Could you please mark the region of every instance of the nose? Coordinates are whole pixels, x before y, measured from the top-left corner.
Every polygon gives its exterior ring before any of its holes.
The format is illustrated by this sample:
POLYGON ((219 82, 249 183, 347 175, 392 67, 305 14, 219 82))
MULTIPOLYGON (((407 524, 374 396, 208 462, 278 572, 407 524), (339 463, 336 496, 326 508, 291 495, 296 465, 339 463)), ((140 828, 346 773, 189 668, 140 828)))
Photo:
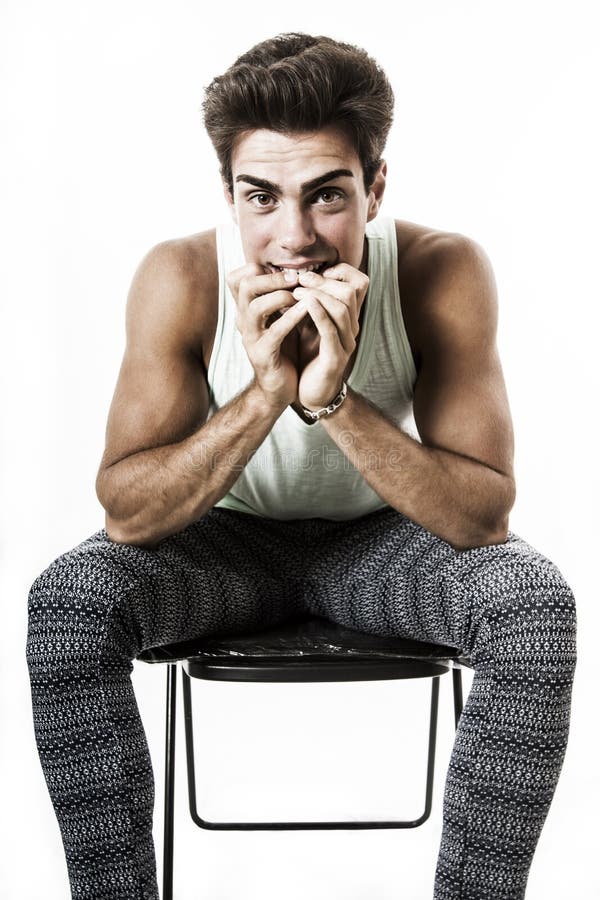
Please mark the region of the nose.
POLYGON ((316 237, 309 210, 293 206, 286 209, 283 219, 280 224, 281 229, 279 241, 281 248, 294 255, 298 255, 315 243, 316 237))

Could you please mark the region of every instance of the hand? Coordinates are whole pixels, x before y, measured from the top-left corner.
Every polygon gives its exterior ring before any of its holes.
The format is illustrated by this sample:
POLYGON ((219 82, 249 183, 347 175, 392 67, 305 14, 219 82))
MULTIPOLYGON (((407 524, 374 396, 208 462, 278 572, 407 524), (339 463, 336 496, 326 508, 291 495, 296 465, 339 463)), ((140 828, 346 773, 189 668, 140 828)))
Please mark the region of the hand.
POLYGON ((366 295, 369 283, 368 276, 346 263, 341 263, 319 274, 311 272, 299 275, 300 285, 293 290, 293 295, 297 300, 306 302, 306 310, 318 331, 320 338, 318 355, 308 363, 301 373, 298 388, 298 400, 305 407, 313 411, 329 404, 341 389, 344 374, 349 360, 356 347, 356 338, 359 332, 359 314, 366 295))
POLYGON ((291 284, 286 281, 283 272, 269 273, 259 264, 250 263, 229 273, 226 279, 237 306, 236 325, 242 337, 243 344, 254 370, 257 383, 269 403, 275 408, 282 410, 296 398, 298 387, 297 363, 291 358, 295 345, 291 332, 306 313, 290 291, 291 284), (282 351, 286 342, 289 355, 282 351))

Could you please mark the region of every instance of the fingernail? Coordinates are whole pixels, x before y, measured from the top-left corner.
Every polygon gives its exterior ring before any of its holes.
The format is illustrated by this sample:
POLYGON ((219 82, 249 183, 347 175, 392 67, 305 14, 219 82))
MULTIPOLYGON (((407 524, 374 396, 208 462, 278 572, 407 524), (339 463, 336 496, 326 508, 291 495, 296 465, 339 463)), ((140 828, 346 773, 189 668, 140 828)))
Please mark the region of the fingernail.
POLYGON ((301 281, 311 283, 315 281, 317 276, 311 271, 307 271, 299 275, 301 281))
POLYGON ((284 278, 286 282, 290 283, 294 283, 298 280, 298 276, 296 271, 290 270, 286 270, 284 273, 284 278))

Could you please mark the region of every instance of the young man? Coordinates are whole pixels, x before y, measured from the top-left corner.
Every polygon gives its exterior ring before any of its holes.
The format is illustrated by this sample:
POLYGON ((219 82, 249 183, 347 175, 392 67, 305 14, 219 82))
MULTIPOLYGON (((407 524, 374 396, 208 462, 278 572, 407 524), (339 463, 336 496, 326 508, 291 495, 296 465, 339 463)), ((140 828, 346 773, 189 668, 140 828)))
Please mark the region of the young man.
POLYGON ((392 117, 393 95, 384 73, 364 51, 323 37, 282 35, 254 47, 206 89, 205 123, 218 155, 233 223, 184 239, 169 241, 151 251, 136 273, 128 302, 126 351, 111 409, 96 491, 106 512, 106 527, 54 561, 31 586, 28 652, 39 753, 63 836, 73 898, 134 900, 158 897, 151 830, 153 793, 150 761, 129 678, 133 660, 145 647, 217 632, 248 631, 308 611, 362 631, 403 636, 460 647, 472 660, 475 678, 458 727, 444 795, 444 826, 435 879, 435 900, 515 900, 524 896, 529 867, 558 779, 567 743, 577 621, 572 591, 554 564, 507 528, 515 493, 511 419, 495 340, 497 307, 493 275, 483 251, 471 240, 379 215, 387 174, 382 154, 392 117))

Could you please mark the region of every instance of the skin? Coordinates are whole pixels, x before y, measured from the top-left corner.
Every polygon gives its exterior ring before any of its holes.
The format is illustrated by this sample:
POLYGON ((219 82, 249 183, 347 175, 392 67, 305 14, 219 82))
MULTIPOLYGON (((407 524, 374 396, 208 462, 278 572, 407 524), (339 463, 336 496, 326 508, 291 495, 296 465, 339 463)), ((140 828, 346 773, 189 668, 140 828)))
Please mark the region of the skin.
MULTIPOLYGON (((206 376, 218 321, 218 285, 215 230, 164 243, 151 250, 135 275, 128 301, 127 323, 128 342, 107 425, 106 447, 96 482, 98 498, 107 511, 106 528, 113 540, 149 545, 197 520, 233 484, 240 468, 205 466, 190 472, 189 455, 233 447, 244 453, 259 445, 289 402, 300 416, 302 404, 312 410, 330 402, 353 367, 368 289, 365 225, 378 213, 385 186, 385 162, 367 194, 355 148, 343 132, 330 127, 314 133, 287 135, 260 130, 239 135, 232 158, 234 192, 225 196, 239 227, 247 265, 226 276, 246 332, 252 319, 255 334, 246 349, 253 364, 260 336, 295 318, 278 350, 287 363, 285 380, 277 366, 206 422, 209 404, 206 376), (329 269, 289 284, 270 268, 306 260, 327 261, 329 269), (348 171, 307 190, 301 185, 340 169, 348 171), (268 318, 257 313, 267 306, 277 314, 268 318)), ((323 427, 383 500, 458 549, 504 542, 515 496, 512 422, 496 343, 497 301, 493 271, 481 247, 467 238, 396 219, 401 309, 417 372, 413 401, 415 420, 421 440, 415 441, 351 388, 341 408, 312 427, 323 427)))
POLYGON ((368 195, 365 191, 360 160, 347 136, 336 127, 328 127, 318 132, 289 135, 263 130, 242 134, 236 141, 232 155, 233 193, 224 185, 225 198, 240 232, 245 257, 249 265, 230 275, 230 286, 236 297, 240 278, 255 264, 267 272, 276 272, 277 268, 326 261, 327 269, 322 273, 306 273, 288 286, 294 300, 307 302, 312 310, 294 330, 294 339, 286 341, 285 352, 296 362, 301 373, 298 396, 292 405, 302 417, 301 408, 317 409, 331 401, 351 371, 356 352, 361 320, 360 316, 368 287, 366 224, 378 214, 385 187, 386 164, 382 165, 368 195), (323 344, 313 316, 322 307, 336 326, 336 340, 323 344), (329 173, 341 173, 324 180, 329 173))

